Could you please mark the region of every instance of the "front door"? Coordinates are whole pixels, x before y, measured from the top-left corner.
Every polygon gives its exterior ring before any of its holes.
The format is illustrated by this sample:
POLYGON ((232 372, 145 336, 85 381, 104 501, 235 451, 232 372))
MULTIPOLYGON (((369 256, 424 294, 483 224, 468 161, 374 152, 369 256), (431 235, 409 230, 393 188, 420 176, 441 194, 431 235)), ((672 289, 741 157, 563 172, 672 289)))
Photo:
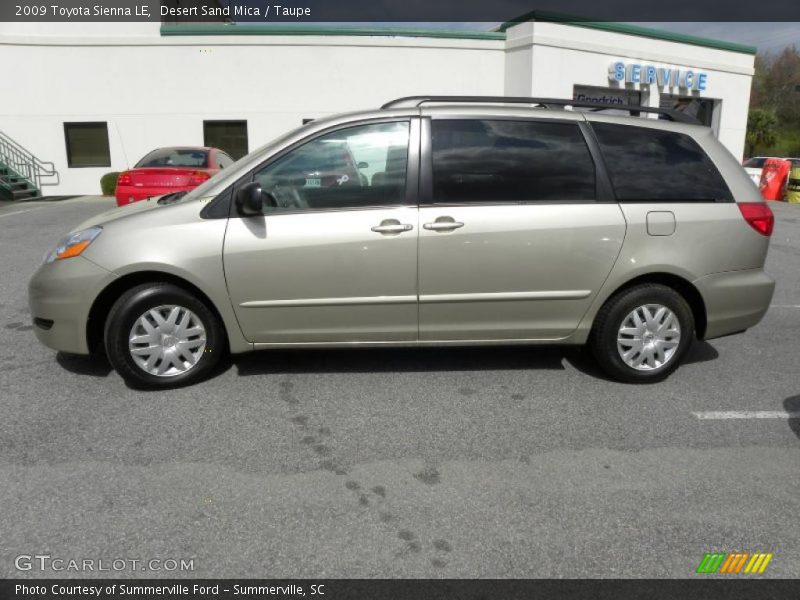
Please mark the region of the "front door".
POLYGON ((420 340, 558 340, 573 332, 610 271, 620 251, 625 232, 625 220, 616 202, 598 202, 603 191, 598 189, 595 165, 576 116, 559 120, 535 120, 434 118, 430 123, 430 150, 424 171, 425 202, 420 209, 419 274, 420 340))
POLYGON ((247 340, 258 343, 409 341, 417 340, 417 226, 416 185, 409 185, 407 194, 408 165, 419 159, 411 138, 417 136, 417 122, 401 120, 348 127, 324 134, 253 171, 253 180, 259 182, 273 206, 265 206, 263 216, 230 219, 225 237, 224 266, 229 293, 240 325, 247 340))

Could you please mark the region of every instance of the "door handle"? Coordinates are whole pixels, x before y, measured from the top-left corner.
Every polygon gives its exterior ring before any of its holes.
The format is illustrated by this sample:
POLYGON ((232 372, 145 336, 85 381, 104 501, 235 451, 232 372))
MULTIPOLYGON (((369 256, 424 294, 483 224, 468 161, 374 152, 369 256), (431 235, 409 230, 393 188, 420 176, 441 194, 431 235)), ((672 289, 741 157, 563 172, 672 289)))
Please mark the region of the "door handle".
POLYGON ((422 224, 424 229, 434 231, 451 231, 463 227, 464 223, 455 221, 452 217, 439 217, 434 222, 422 224))
POLYGON ((380 225, 372 227, 371 231, 383 234, 398 234, 403 232, 412 230, 413 226, 410 224, 403 224, 395 219, 383 220, 380 225))

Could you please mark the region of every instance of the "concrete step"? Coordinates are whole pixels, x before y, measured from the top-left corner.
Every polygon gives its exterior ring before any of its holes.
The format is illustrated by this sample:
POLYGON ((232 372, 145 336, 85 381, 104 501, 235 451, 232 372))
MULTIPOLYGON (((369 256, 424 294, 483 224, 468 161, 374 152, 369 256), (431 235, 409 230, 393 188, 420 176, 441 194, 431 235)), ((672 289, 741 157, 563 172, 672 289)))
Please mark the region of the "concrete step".
POLYGON ((14 200, 29 199, 38 196, 38 192, 34 189, 26 189, 22 190, 12 190, 11 194, 14 200))

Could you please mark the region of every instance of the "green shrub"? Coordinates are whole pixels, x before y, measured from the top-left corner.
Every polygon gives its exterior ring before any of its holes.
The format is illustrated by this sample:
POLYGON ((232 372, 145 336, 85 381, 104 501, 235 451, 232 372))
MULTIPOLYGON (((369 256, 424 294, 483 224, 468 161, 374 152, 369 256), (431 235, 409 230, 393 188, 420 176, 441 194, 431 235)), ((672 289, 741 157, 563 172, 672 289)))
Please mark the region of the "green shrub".
POLYGON ((111 172, 102 176, 100 183, 102 194, 106 196, 114 195, 116 188, 117 184, 117 180, 120 174, 119 172, 111 172))

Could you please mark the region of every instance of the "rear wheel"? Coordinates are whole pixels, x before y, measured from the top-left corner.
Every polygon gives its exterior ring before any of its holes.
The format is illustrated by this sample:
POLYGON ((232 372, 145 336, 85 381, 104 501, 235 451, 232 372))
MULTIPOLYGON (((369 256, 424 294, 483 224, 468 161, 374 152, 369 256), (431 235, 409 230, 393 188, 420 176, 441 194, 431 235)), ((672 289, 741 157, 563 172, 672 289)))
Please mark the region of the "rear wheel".
POLYGON ((169 388, 196 382, 208 375, 221 357, 224 346, 224 333, 218 318, 203 302, 182 288, 169 283, 151 283, 134 287, 119 298, 112 308, 106 321, 104 337, 106 349, 110 362, 125 380, 137 386, 152 388, 169 388))
POLYGON ((694 321, 691 309, 683 297, 672 288, 659 284, 643 284, 620 292, 607 301, 597 316, 589 342, 590 348, 598 363, 608 375, 623 382, 642 383, 661 381, 676 369, 694 339, 694 321))

